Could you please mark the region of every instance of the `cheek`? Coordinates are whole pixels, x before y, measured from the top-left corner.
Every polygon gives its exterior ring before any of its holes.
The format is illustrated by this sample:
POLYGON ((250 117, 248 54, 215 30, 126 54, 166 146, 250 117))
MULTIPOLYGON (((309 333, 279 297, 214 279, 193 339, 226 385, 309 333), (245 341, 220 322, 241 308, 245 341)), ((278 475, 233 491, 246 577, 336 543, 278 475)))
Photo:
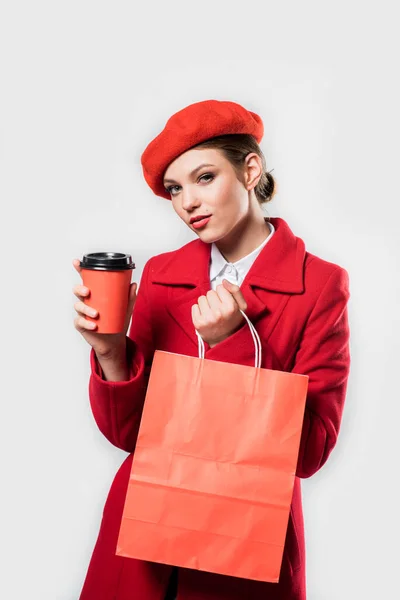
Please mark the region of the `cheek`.
POLYGON ((212 185, 208 187, 207 191, 207 195, 208 199, 211 199, 214 205, 222 206, 227 204, 231 204, 235 203, 239 201, 238 196, 238 190, 236 186, 229 180, 218 178, 212 185))
POLYGON ((176 212, 179 214, 182 212, 182 208, 180 203, 177 197, 171 195, 171 203, 174 210, 176 212))
POLYGON ((177 201, 173 201, 171 202, 174 210, 178 217, 184 220, 184 211, 177 201))

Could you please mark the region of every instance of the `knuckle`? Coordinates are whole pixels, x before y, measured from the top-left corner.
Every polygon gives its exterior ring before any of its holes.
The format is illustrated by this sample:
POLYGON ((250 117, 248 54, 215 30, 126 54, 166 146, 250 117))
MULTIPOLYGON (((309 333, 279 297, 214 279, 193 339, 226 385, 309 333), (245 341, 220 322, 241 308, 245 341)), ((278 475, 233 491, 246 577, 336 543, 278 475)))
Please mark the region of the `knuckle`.
POLYGON ((228 306, 225 312, 225 313, 227 317, 232 317, 235 313, 236 312, 234 307, 232 306, 228 306))
POLYGON ((87 307, 82 301, 78 301, 76 304, 77 308, 77 313, 78 311, 81 315, 86 313, 87 309, 87 307))

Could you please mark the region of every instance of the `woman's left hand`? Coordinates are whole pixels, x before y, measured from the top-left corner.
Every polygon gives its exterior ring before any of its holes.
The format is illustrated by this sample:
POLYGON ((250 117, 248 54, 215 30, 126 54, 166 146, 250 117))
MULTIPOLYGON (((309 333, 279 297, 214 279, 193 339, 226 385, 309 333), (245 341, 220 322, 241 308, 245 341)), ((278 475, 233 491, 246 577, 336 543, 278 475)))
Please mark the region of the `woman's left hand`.
POLYGON ((246 311, 247 305, 239 286, 232 283, 225 279, 222 284, 218 285, 215 290, 208 291, 206 296, 199 296, 197 304, 192 305, 192 319, 194 326, 204 341, 212 347, 232 334, 240 327, 244 318, 240 310, 246 311))

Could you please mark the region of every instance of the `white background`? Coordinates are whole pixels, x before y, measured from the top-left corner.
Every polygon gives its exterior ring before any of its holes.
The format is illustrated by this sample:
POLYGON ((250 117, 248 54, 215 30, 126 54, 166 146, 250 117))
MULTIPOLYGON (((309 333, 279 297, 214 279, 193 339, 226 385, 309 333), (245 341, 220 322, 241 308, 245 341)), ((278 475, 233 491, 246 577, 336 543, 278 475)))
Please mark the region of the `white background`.
POLYGON ((324 469, 303 483, 309 600, 371 600, 396 597, 398 586, 398 519, 399 343, 399 94, 397 18, 389 2, 255 2, 141 3, 110 1, 3 1, 0 11, 0 164, 2 289, 1 366, 1 562, 0 597, 9 600, 77 600, 96 539, 104 502, 115 472, 127 455, 107 442, 94 423, 88 402, 89 347, 73 326, 73 285, 81 281, 71 263, 85 252, 107 249, 132 253, 137 266, 134 277, 137 282, 148 257, 179 247, 194 237, 165 199, 155 197, 145 182, 140 167, 140 154, 174 112, 193 102, 212 98, 239 102, 262 116, 266 130, 261 146, 278 185, 278 193, 267 209, 270 216, 282 216, 311 252, 345 267, 350 276, 351 373, 339 441, 324 469))

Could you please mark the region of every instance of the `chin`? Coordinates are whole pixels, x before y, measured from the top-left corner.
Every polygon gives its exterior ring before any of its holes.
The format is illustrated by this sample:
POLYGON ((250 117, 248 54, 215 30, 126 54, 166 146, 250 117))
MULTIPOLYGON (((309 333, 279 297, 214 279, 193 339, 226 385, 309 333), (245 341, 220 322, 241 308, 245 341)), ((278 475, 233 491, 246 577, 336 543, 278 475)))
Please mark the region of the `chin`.
POLYGON ((196 232, 196 235, 203 241, 207 243, 210 243, 215 240, 214 239, 215 236, 212 233, 203 231, 205 232, 196 232))
POLYGON ((208 232, 202 232, 202 235, 197 236, 205 243, 211 244, 216 242, 222 239, 225 236, 219 236, 214 233, 208 232))
POLYGON ((194 232, 201 238, 208 241, 208 239, 216 237, 216 234, 215 229, 212 225, 208 224, 203 230, 199 230, 194 232))

